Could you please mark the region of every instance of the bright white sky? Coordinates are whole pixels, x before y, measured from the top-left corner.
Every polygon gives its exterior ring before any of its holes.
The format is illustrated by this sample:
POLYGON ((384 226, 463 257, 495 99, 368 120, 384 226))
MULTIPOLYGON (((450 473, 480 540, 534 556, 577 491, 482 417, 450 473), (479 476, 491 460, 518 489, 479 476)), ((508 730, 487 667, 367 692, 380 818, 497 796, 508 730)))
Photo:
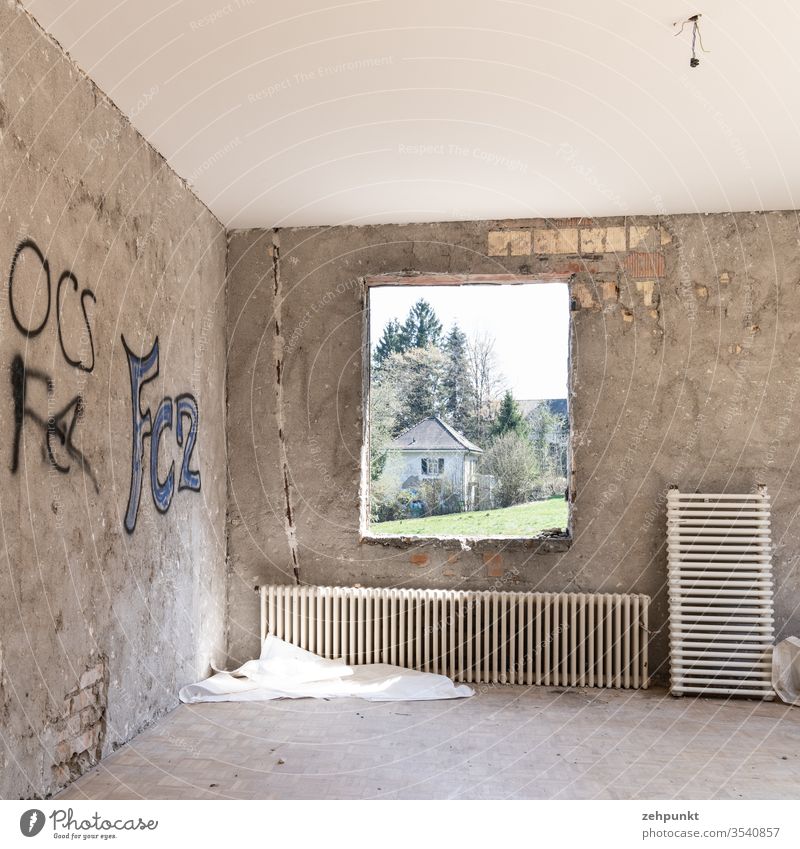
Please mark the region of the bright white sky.
POLYGON ((372 346, 376 345, 387 322, 395 317, 402 323, 412 305, 420 298, 427 300, 436 312, 446 332, 455 320, 468 337, 483 330, 495 337, 497 364, 515 398, 522 399, 567 398, 569 302, 568 287, 563 283, 532 283, 523 285, 401 286, 374 287, 370 291, 370 331, 372 346))

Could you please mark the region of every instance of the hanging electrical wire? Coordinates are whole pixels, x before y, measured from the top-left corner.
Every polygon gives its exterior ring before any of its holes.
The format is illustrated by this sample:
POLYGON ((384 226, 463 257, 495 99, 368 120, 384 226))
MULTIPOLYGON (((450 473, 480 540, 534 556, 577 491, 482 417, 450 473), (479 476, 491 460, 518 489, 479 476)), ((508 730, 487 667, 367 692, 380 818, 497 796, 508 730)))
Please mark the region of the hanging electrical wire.
POLYGON ((691 23, 692 29, 691 49, 692 53, 689 64, 693 68, 699 66, 700 60, 696 55, 696 46, 699 42, 700 49, 705 53, 710 53, 704 47, 701 34, 699 20, 702 14, 698 13, 689 17, 683 21, 674 22, 673 26, 678 26, 680 23, 680 30, 674 35, 678 36, 682 33, 686 25, 691 23))

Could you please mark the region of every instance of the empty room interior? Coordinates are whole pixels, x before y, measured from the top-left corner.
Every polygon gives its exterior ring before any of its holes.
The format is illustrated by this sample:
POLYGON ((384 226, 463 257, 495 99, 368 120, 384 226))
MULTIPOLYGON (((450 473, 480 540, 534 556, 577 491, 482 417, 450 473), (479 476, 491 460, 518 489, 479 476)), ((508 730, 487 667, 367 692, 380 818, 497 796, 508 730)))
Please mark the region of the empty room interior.
POLYGON ((786 2, 617 2, 301 0, 297 3, 10 0, 0 7, 0 160, 2 164, 0 374, 0 797, 35 811, 99 800, 736 800, 794 800, 800 795, 800 223, 799 11, 786 2))

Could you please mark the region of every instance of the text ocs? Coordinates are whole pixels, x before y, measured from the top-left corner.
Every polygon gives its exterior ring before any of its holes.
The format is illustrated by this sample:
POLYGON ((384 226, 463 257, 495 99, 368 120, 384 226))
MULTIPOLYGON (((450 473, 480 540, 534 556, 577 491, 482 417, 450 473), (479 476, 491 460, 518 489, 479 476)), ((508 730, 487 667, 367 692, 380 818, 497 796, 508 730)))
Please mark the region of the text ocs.
POLYGON ((159 448, 164 429, 173 429, 178 446, 183 448, 182 462, 178 476, 178 490, 201 491, 201 473, 190 466, 197 436, 199 420, 198 404, 193 395, 185 393, 174 398, 164 397, 153 414, 149 408, 141 410, 141 388, 159 375, 159 342, 157 337, 150 353, 141 357, 133 352, 122 336, 122 342, 127 355, 130 374, 132 413, 132 442, 130 491, 124 523, 127 532, 132 533, 135 529, 145 468, 144 453, 144 442, 147 437, 150 441, 149 474, 152 499, 158 511, 165 514, 169 509, 175 489, 175 470, 173 461, 165 478, 161 481, 158 468, 159 448))
MULTIPOLYGON (((35 338, 45 329, 51 312, 53 293, 50 265, 40 248, 32 239, 25 239, 17 245, 11 264, 8 287, 11 317, 17 329, 27 338, 35 338), (47 306, 44 316, 38 324, 24 324, 17 311, 14 292, 15 277, 20 259, 26 251, 35 255, 46 277, 47 306)), ((55 286, 55 307, 58 339, 64 358, 70 365, 88 373, 93 371, 95 363, 95 354, 91 328, 87 311, 87 300, 96 303, 96 297, 92 290, 85 287, 79 290, 78 279, 72 271, 65 270, 60 275, 55 286), (79 300, 86 331, 85 338, 89 345, 91 357, 87 363, 80 356, 76 357, 70 354, 62 327, 62 315, 63 295, 71 290, 79 300)))

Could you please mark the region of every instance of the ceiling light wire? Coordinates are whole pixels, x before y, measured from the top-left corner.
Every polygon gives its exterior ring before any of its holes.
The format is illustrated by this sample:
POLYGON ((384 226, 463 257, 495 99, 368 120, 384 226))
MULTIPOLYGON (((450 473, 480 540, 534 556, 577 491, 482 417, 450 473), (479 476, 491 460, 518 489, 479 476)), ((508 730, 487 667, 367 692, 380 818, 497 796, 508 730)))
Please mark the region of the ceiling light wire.
POLYGON ((696 55, 696 45, 699 41, 700 49, 705 53, 711 52, 705 49, 702 39, 702 35, 700 31, 699 20, 702 14, 698 13, 680 22, 674 22, 672 26, 676 26, 680 23, 680 30, 674 35, 678 36, 682 33, 687 23, 692 23, 692 35, 691 46, 692 54, 690 60, 690 67, 697 67, 701 61, 696 55))

